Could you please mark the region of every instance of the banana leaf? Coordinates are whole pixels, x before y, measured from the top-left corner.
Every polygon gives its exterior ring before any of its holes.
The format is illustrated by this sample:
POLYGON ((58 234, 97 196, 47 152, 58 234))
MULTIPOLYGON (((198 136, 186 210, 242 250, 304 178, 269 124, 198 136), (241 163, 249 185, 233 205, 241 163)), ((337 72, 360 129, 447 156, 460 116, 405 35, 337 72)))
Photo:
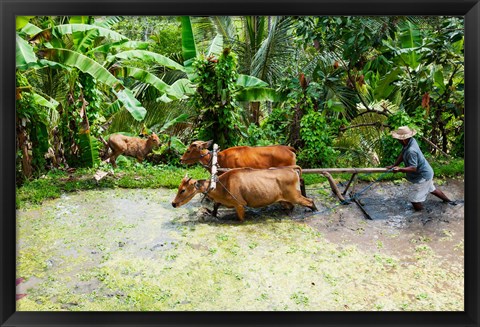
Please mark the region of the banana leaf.
POLYGON ((190 115, 186 113, 182 113, 184 114, 181 114, 175 118, 166 122, 161 128, 160 127, 159 133, 162 133, 166 131, 167 129, 175 124, 187 121, 189 119, 190 115))
POLYGON ((79 53, 65 49, 51 49, 49 54, 52 60, 55 59, 59 60, 64 65, 74 67, 85 73, 89 74, 99 82, 106 84, 112 88, 117 97, 136 120, 141 120, 145 117, 146 109, 141 106, 140 102, 136 99, 131 91, 123 86, 119 80, 101 65, 95 61, 79 53))
POLYGON ((392 83, 397 80, 402 72, 401 68, 396 68, 384 76, 378 81, 376 86, 374 90, 374 99, 381 100, 379 99, 384 99, 388 98, 391 94, 395 87, 392 83))
POLYGON ((179 70, 181 71, 185 71, 185 68, 181 65, 165 56, 153 52, 142 50, 128 50, 119 53, 113 56, 113 57, 121 59, 139 59, 145 62, 151 61, 163 66, 173 69, 179 70))
POLYGON ((253 87, 249 88, 242 89, 236 94, 236 98, 238 101, 253 102, 266 101, 277 102, 285 100, 285 96, 273 89, 264 87, 253 87))
POLYGON ((23 27, 21 28, 20 32, 25 34, 29 36, 31 36, 40 33, 42 30, 38 27, 30 23, 28 23, 23 27))
POLYGON ((123 35, 106 28, 94 25, 84 24, 65 24, 63 25, 58 25, 40 32, 43 33, 50 30, 54 36, 60 37, 64 35, 71 34, 75 32, 84 32, 92 30, 97 30, 100 36, 105 37, 114 41, 118 41, 124 39, 129 39, 123 35))
POLYGON ((191 22, 189 16, 181 16, 182 32, 182 48, 183 58, 185 62, 197 56, 195 41, 192 27, 191 22))
POLYGON ((232 42, 236 39, 237 33, 232 16, 213 16, 209 18, 213 23, 215 26, 217 33, 223 36, 224 45, 226 42, 230 48, 232 46, 232 42))
POLYGON ((444 77, 442 69, 440 68, 435 67, 432 72, 433 74, 434 86, 438 88, 439 89, 439 93, 444 93, 444 92, 446 88, 444 80, 444 77))
POLYGON ((29 45, 27 41, 26 41, 17 34, 16 37, 16 67, 20 69, 24 69, 28 67, 29 64, 35 63, 37 62, 37 58, 32 47, 29 45))
POLYGON ((157 98, 156 99, 157 102, 169 103, 173 101, 171 98, 170 98, 165 94, 163 94, 163 95, 157 98))
POLYGON ((153 86, 162 93, 170 93, 170 86, 162 80, 153 74, 145 70, 138 68, 126 66, 121 67, 116 67, 114 71, 115 76, 130 77, 153 86))
POLYGON ((122 102, 125 107, 130 113, 135 120, 140 121, 144 119, 146 114, 146 108, 142 107, 141 103, 137 100, 129 89, 125 88, 125 89, 118 91, 114 91, 118 99, 122 102))
POLYGON ((111 49, 118 48, 123 51, 132 49, 139 50, 143 50, 149 47, 149 42, 121 40, 116 42, 101 45, 88 51, 87 54, 90 53, 100 53, 109 54, 111 50, 111 49))
POLYGON ((219 34, 217 34, 213 40, 209 48, 208 52, 208 56, 215 56, 219 57, 223 51, 223 36, 219 34))
POLYGON ((59 103, 55 100, 56 99, 50 98, 50 101, 45 98, 42 96, 36 93, 33 93, 33 99, 36 104, 47 107, 54 110, 58 107, 59 103))
POLYGON ((170 86, 170 95, 174 97, 176 99, 182 99, 186 98, 186 96, 194 94, 196 90, 192 85, 190 81, 190 80, 184 78, 176 81, 170 86))
POLYGON ((242 74, 239 74, 236 83, 237 86, 245 88, 254 87, 267 87, 268 85, 269 84, 256 77, 242 74))
POLYGON ((80 151, 80 162, 81 166, 88 167, 94 167, 100 163, 100 159, 99 150, 101 146, 100 142, 97 139, 90 135, 90 129, 85 131, 81 131, 78 135, 78 144, 80 151))
POLYGON ((74 67, 85 73, 87 73, 93 77, 98 81, 107 85, 111 87, 118 87, 120 81, 101 65, 92 59, 80 53, 71 50, 65 49, 49 49, 47 52, 47 56, 49 60, 58 62, 64 65, 74 67))
POLYGON ((95 22, 94 25, 100 26, 106 28, 110 28, 114 25, 118 23, 124 19, 124 17, 122 16, 111 16, 109 17, 108 17, 104 20, 95 22))
POLYGON ((182 99, 186 98, 186 95, 190 95, 194 93, 195 89, 190 85, 190 81, 187 79, 181 79, 177 80, 173 85, 169 85, 159 78, 153 74, 147 71, 138 68, 132 67, 120 67, 115 68, 114 73, 117 77, 120 76, 128 76, 136 79, 137 80, 150 85, 156 88, 159 92, 164 93, 157 100, 167 103, 173 100, 182 99))
POLYGON ((16 30, 20 30, 26 26, 28 23, 29 25, 29 20, 35 16, 17 16, 16 19, 16 30))
POLYGON ((90 16, 71 16, 69 20, 69 24, 89 24, 90 18, 90 16))
POLYGON ((94 45, 95 41, 99 35, 98 31, 96 30, 91 30, 84 33, 85 32, 77 32, 73 33, 73 41, 75 45, 75 50, 81 53, 84 53, 94 45))
POLYGON ((181 16, 182 34, 182 51, 184 63, 184 70, 187 74, 190 80, 192 80, 195 78, 195 74, 194 70, 192 66, 194 60, 197 56, 196 46, 192 27, 191 22, 189 16, 181 16))
POLYGON ((422 44, 422 39, 421 34, 419 28, 409 21, 407 21, 400 27, 399 38, 401 49, 405 51, 399 55, 406 64, 414 69, 419 65, 419 61, 421 56, 418 53, 419 48, 422 44))

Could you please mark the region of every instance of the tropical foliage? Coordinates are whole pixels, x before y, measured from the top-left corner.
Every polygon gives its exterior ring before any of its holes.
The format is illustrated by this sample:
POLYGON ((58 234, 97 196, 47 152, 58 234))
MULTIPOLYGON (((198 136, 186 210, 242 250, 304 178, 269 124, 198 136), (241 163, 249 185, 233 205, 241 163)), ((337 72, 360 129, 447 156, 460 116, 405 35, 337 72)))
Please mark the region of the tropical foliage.
POLYGON ((195 139, 212 139, 223 148, 236 145, 290 144, 297 149, 299 163, 305 167, 348 166, 374 166, 391 164, 399 149, 389 136, 390 129, 407 124, 418 129, 421 146, 428 154, 463 158, 464 126, 464 52, 463 19, 454 17, 320 17, 247 16, 237 17, 102 17, 80 16, 34 17, 17 17, 16 57, 17 157, 17 178, 19 182, 39 176, 52 168, 97 167, 107 151, 101 142, 113 133, 141 136, 154 132, 160 135, 162 146, 149 160, 175 163, 184 146, 195 139))

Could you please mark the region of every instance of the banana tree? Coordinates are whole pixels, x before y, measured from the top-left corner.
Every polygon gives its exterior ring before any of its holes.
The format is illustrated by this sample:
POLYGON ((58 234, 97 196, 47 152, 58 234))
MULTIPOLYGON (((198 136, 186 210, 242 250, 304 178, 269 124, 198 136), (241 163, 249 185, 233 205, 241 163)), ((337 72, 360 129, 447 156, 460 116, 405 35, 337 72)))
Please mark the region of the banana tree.
MULTIPOLYGON (((68 24, 54 25, 43 29, 30 23, 28 17, 20 17, 17 21, 17 69, 27 75, 37 74, 41 72, 48 76, 51 72, 61 70, 68 73, 64 76, 81 76, 85 74, 90 76, 90 90, 103 90, 103 100, 111 101, 118 108, 122 107, 129 111, 134 119, 139 121, 145 118, 146 110, 136 98, 131 89, 124 84, 125 77, 133 78, 156 87, 161 93, 160 100, 165 102, 183 98, 182 91, 189 91, 188 87, 181 88, 167 85, 151 73, 138 68, 126 66, 123 61, 140 61, 148 59, 172 69, 183 70, 182 66, 161 55, 149 52, 144 50, 145 43, 131 41, 122 35, 111 30, 111 26, 121 18, 111 17, 96 24, 91 17, 72 17, 68 24), (137 45, 141 49, 134 49, 137 45)), ((77 112, 77 120, 81 120, 84 126, 89 126, 88 117, 95 116, 100 107, 93 108, 92 103, 98 102, 96 92, 90 92, 93 98, 88 98, 80 94, 74 97, 74 89, 79 87, 83 89, 86 85, 78 85, 71 83, 65 78, 66 82, 69 86, 69 98, 63 99, 63 105, 59 110, 71 118, 66 118, 65 123, 77 125, 72 132, 81 134, 78 129, 79 122, 76 123, 71 114, 72 110, 77 112), (88 103, 85 107, 78 100, 80 95, 88 103)), ((99 162, 97 158, 91 158, 85 161, 92 163, 99 162)), ((87 149, 84 154, 89 156, 97 154, 87 149)), ((90 128, 86 128, 84 133, 90 133, 90 128)), ((93 142, 94 138, 88 137, 93 142)), ((71 136, 70 141, 75 138, 71 136)))

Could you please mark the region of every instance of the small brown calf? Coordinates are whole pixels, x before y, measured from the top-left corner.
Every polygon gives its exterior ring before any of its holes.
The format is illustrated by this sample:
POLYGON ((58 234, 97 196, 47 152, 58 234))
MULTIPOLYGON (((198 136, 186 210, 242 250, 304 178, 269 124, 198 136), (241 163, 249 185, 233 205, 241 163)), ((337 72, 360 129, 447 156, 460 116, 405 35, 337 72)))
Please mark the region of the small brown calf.
POLYGON ((120 134, 115 134, 111 135, 108 141, 108 146, 112 149, 112 153, 109 158, 111 163, 113 167, 117 167, 116 160, 119 155, 122 155, 134 157, 141 163, 147 155, 151 152, 153 148, 157 148, 160 143, 158 136, 154 133, 149 136, 147 140, 142 139, 135 137, 131 137, 120 134))

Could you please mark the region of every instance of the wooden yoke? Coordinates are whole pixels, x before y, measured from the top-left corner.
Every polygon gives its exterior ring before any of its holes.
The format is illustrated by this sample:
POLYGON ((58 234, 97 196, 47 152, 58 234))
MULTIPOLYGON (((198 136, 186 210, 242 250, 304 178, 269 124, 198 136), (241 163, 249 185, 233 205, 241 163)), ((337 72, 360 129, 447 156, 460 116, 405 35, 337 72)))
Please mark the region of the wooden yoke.
POLYGON ((217 144, 214 144, 213 147, 212 155, 211 170, 211 180, 209 188, 209 190, 212 190, 216 188, 217 172, 218 167, 217 160, 217 154, 219 150, 219 148, 217 144))

